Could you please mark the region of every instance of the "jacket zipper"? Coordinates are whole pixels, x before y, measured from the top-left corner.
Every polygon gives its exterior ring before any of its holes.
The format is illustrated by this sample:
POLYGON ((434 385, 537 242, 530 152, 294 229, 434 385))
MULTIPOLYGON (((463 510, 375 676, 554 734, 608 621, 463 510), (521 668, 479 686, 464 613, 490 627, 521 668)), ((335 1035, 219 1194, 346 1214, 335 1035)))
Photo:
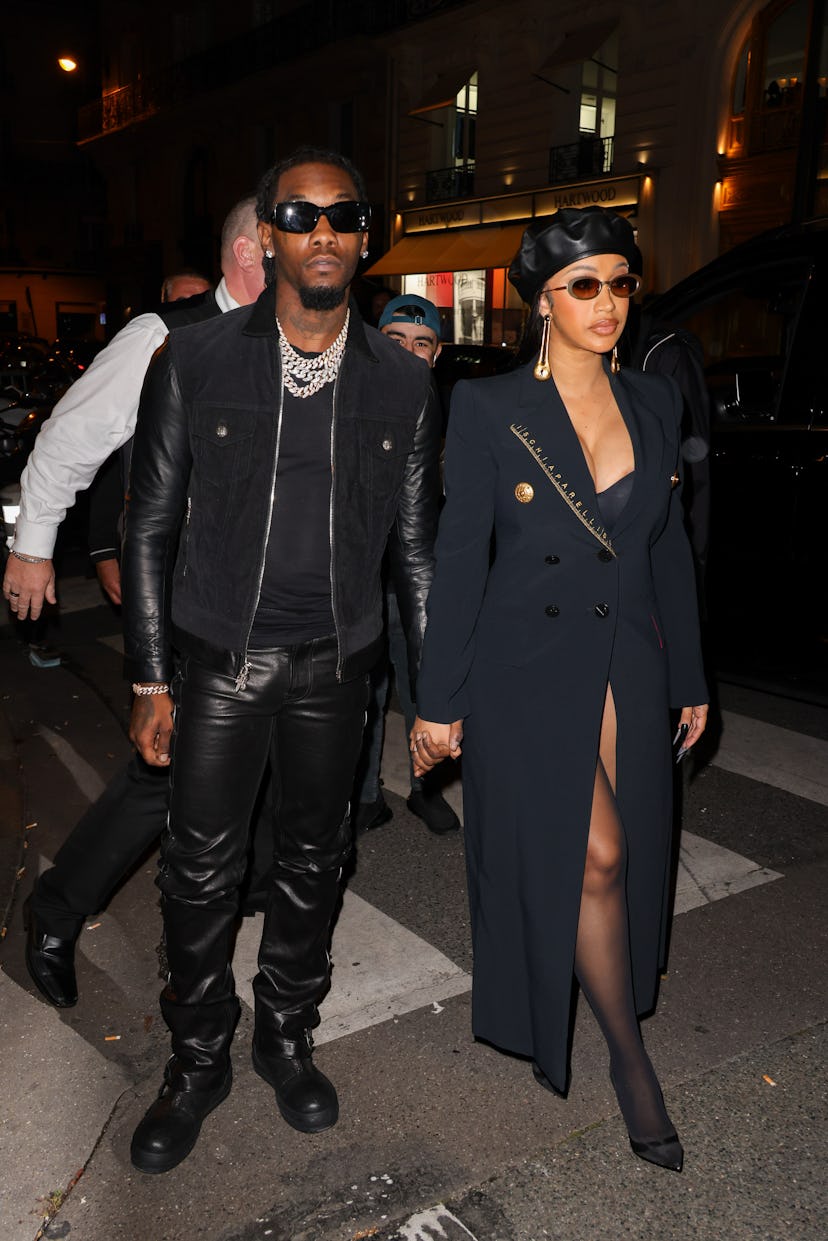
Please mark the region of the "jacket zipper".
POLYGON ((340 636, 340 629, 338 620, 334 576, 334 505, 336 478, 334 459, 336 426, 337 422, 337 397, 341 372, 346 360, 344 356, 334 382, 330 443, 331 484, 329 516, 330 566, 331 602, 337 645, 336 681, 341 682, 342 678, 342 660, 340 636))
POLYGON ((248 657, 249 642, 258 605, 260 599, 275 500, 275 491, 280 449, 284 400, 284 388, 281 382, 281 364, 277 359, 277 374, 280 392, 275 452, 272 472, 268 518, 259 567, 256 596, 245 641, 241 667, 235 679, 235 692, 242 692, 246 687, 251 666, 248 657))
POLYGON ((191 517, 192 503, 192 498, 188 495, 187 500, 185 520, 185 540, 183 577, 186 578, 188 567, 189 539, 189 530, 191 517))

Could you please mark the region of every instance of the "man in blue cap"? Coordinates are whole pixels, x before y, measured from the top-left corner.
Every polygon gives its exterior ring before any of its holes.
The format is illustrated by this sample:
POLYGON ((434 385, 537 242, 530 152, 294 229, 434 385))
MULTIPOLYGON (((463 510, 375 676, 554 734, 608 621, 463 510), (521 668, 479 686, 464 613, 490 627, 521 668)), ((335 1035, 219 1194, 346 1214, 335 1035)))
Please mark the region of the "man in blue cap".
POLYGON ((442 347, 440 342, 441 326, 439 312, 434 303, 423 297, 412 294, 403 294, 391 300, 384 309, 378 323, 379 330, 415 355, 422 357, 432 369, 442 347))
MULTIPOLYGON (((353 817, 356 834, 367 831, 389 821, 393 814, 382 793, 380 773, 388 683, 388 664, 384 661, 373 673, 372 694, 368 709, 366 731, 357 779, 358 793, 353 817)), ((433 302, 414 294, 403 294, 388 301, 378 321, 379 330, 432 368, 441 351, 439 311, 433 302)), ((412 768, 410 794, 407 800, 408 809, 436 834, 444 834, 459 829, 459 818, 443 796, 435 774, 420 778, 415 777, 412 768)), ((398 696, 405 720, 407 737, 416 714, 411 692, 406 646, 393 586, 386 587, 389 653, 394 669, 398 696)))

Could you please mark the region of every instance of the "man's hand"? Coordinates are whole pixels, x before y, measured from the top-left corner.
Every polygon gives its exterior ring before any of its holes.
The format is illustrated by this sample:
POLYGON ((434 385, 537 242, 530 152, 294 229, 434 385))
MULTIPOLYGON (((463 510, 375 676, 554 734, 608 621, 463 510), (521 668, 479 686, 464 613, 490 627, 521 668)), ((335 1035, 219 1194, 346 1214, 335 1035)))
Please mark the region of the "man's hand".
POLYGON ((119 564, 115 557, 100 560, 95 563, 95 569, 100 585, 113 604, 120 606, 122 602, 121 589, 121 578, 119 564))
POLYGON ((133 703, 129 733, 130 739, 145 762, 154 766, 168 766, 170 761, 170 743, 173 730, 173 701, 169 693, 135 696, 133 703))
POLYGON ((28 614, 33 621, 39 618, 45 601, 52 604, 56 604, 55 577, 54 566, 50 559, 37 564, 29 564, 10 554, 8 557, 3 580, 3 595, 7 599, 11 610, 18 620, 25 620, 28 614))
POLYGON ((455 759, 462 755, 461 744, 463 736, 463 721, 459 720, 449 724, 436 723, 424 721, 417 715, 410 734, 410 747, 415 778, 422 776, 447 757, 455 759))

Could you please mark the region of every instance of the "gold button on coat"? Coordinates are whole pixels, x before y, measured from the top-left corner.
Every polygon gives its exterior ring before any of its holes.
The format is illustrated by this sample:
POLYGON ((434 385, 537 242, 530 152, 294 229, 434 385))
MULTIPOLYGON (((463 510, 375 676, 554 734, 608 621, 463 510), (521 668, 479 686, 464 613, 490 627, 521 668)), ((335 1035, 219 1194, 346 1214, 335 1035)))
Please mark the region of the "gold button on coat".
POLYGON ((515 488, 515 496, 520 503, 530 503, 534 498, 534 488, 529 482, 519 482, 515 488))

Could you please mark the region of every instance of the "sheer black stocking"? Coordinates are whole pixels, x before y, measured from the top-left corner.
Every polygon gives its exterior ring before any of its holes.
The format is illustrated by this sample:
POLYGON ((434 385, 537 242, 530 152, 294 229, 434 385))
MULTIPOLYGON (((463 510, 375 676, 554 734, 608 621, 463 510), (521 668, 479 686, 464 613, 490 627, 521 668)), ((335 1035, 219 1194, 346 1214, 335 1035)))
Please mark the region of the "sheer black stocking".
POLYGON ((611 694, 608 690, 600 755, 597 764, 576 946, 575 968, 577 979, 604 1034, 609 1049, 611 1078, 630 1137, 640 1142, 661 1140, 673 1132, 657 1079, 642 1041, 633 996, 625 882, 627 858, 623 829, 618 816, 613 789, 615 770, 615 712, 611 694))

